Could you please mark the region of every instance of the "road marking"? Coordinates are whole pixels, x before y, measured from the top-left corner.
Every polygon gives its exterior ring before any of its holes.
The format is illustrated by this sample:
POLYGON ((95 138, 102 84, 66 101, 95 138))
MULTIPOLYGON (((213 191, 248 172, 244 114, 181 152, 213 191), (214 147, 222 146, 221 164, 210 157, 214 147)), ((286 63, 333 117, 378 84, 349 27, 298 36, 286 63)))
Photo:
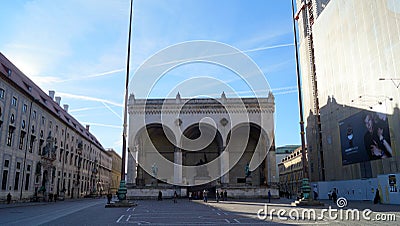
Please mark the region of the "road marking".
POLYGON ((126 211, 128 212, 131 208, 128 208, 126 211))
POLYGON ((232 223, 227 219, 224 220, 228 223, 232 223))
POLYGON ((217 213, 217 215, 222 215, 219 213, 217 213))
POLYGON ((124 216, 123 214, 116 222, 119 223, 119 222, 124 216))
POLYGON ((136 224, 140 225, 145 224, 152 224, 150 222, 144 221, 135 221, 133 222, 132 223, 132 224, 136 224))
POLYGON ((130 220, 131 216, 130 214, 126 220, 127 223, 129 220, 130 220))
POLYGON ((235 222, 240 223, 237 219, 233 219, 235 222))

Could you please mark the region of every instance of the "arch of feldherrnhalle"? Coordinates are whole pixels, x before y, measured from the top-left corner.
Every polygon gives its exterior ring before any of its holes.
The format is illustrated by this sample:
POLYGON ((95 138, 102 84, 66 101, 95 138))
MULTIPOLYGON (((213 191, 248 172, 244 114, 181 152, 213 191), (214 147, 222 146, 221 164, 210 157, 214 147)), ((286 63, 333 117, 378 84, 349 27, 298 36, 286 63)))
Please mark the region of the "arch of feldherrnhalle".
POLYGON ((207 189, 211 196, 217 191, 227 191, 229 197, 266 197, 269 189, 273 195, 277 195, 275 184, 276 166, 274 144, 274 119, 275 105, 272 93, 262 98, 227 98, 223 92, 220 98, 195 98, 189 99, 181 98, 178 92, 176 98, 158 99, 136 99, 132 93, 128 100, 129 126, 127 173, 126 179, 128 190, 127 197, 150 197, 157 196, 158 192, 162 190, 164 196, 171 196, 175 190, 182 196, 198 194, 207 189))

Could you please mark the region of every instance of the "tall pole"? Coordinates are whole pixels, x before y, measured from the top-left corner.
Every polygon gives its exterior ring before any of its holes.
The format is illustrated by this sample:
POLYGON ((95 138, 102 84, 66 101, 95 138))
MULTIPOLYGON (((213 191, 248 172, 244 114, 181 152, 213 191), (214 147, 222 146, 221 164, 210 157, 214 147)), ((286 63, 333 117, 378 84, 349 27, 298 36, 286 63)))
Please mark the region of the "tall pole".
POLYGON ((126 199, 126 195, 127 191, 125 184, 125 173, 126 151, 126 147, 127 125, 127 106, 128 94, 129 76, 130 56, 131 36, 132 24, 133 4, 133 0, 131 0, 130 3, 130 14, 129 27, 128 38, 127 59, 126 75, 125 86, 124 107, 124 112, 122 142, 122 156, 121 173, 121 177, 120 186, 118 192, 118 199, 122 201, 126 199))
POLYGON ((305 141, 304 122, 303 115, 302 98, 301 85, 300 72, 298 58, 298 52, 297 45, 298 47, 297 38, 297 33, 295 23, 295 21, 294 0, 292 0, 292 14, 293 26, 294 38, 295 52, 296 72, 297 79, 298 95, 299 104, 300 122, 300 126, 301 144, 301 148, 303 168, 303 178, 308 178, 307 164, 305 148, 305 141))

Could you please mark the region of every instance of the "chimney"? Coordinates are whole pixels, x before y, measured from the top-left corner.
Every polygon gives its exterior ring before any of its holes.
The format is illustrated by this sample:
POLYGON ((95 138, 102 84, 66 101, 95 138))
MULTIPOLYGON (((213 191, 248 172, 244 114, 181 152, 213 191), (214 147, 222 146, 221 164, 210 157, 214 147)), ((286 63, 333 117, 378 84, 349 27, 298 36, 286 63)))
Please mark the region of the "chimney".
POLYGON ((58 105, 60 105, 61 97, 57 96, 55 97, 55 101, 56 101, 58 105))
POLYGON ((66 112, 68 112, 69 105, 68 104, 64 104, 63 107, 66 112))
POLYGON ((54 100, 55 92, 54 90, 50 90, 49 93, 50 98, 53 100, 54 100))
POLYGON ((90 125, 86 125, 86 130, 89 131, 90 125))

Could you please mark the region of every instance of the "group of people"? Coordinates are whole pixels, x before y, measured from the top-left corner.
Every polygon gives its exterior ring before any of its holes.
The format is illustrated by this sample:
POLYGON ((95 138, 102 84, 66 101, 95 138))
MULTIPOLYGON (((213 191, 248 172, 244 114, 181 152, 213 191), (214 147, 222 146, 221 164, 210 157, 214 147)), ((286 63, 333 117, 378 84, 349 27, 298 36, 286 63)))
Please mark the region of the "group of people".
POLYGON ((217 202, 222 201, 227 201, 227 192, 226 190, 224 191, 221 190, 220 193, 217 189, 216 192, 216 200, 217 202))
MULTIPOLYGON (((177 191, 174 191, 173 198, 173 202, 176 203, 177 203, 178 196, 177 191)), ((158 193, 158 197, 157 199, 158 201, 162 201, 163 197, 162 191, 159 191, 158 193)))
MULTIPOLYGON (((190 192, 188 193, 189 201, 193 200, 197 200, 199 199, 205 201, 203 202, 208 202, 208 197, 209 191, 206 189, 202 190, 204 191, 198 191, 190 192)), ((216 190, 215 197, 217 202, 222 201, 227 201, 227 192, 226 190, 224 191, 221 190, 221 191, 216 190)))
POLYGON ((337 202, 337 198, 338 192, 336 188, 333 188, 328 194, 328 196, 329 200, 333 200, 334 204, 335 203, 337 202))

